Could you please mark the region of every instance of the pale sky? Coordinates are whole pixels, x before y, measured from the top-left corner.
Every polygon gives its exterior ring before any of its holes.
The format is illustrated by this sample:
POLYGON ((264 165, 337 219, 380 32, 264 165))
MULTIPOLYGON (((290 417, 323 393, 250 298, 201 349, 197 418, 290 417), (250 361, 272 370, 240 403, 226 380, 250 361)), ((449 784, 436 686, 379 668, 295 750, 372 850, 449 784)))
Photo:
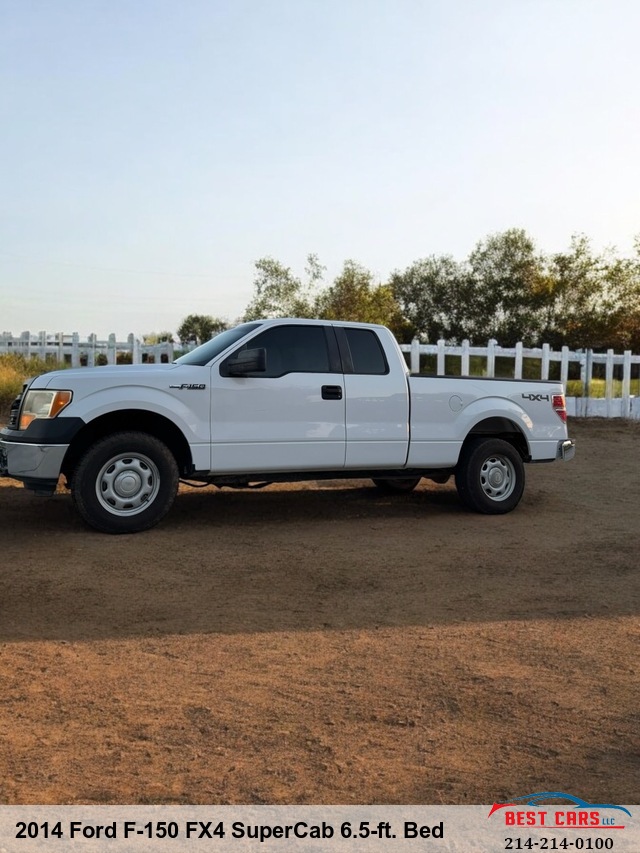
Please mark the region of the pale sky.
POLYGON ((628 255, 640 226, 640 3, 635 0, 0 0, 0 331, 40 331, 123 336, 176 328, 185 315, 195 312, 237 319, 253 294, 253 262, 270 254, 302 276, 307 253, 317 253, 331 281, 348 257, 371 269, 379 280, 429 254, 450 253, 462 260, 486 235, 511 227, 524 227, 545 252, 567 249, 573 233, 587 233, 598 247, 613 245, 628 255))

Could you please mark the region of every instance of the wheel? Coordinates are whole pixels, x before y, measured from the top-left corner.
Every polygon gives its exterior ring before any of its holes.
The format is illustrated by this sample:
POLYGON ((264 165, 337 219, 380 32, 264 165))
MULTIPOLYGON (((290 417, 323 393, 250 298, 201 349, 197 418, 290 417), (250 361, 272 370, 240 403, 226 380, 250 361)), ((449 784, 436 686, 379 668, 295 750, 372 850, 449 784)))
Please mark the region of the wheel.
POLYGON ((140 432, 119 432, 101 440, 89 448, 78 464, 72 479, 72 494, 75 505, 83 519, 91 526, 103 532, 116 534, 137 532, 151 528, 163 518, 170 508, 177 492, 179 475, 176 460, 166 445, 153 436, 140 432))
POLYGON ((479 438, 468 443, 463 449, 456 471, 455 480, 458 493, 464 504, 474 511, 487 514, 500 514, 509 512, 516 507, 522 496, 525 483, 524 465, 519 453, 510 443, 501 439, 490 438, 486 439, 479 438))
POLYGON ((384 479, 373 479, 373 482, 377 488, 386 493, 407 493, 413 491, 420 482, 421 477, 404 479, 400 478, 384 479))

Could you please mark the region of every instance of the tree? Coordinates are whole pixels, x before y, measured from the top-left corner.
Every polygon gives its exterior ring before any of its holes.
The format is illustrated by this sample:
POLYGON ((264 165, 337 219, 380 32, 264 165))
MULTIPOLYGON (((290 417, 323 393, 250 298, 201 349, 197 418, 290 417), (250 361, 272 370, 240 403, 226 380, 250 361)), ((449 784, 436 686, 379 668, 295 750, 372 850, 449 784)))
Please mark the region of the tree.
POLYGON ((143 343, 150 345, 155 345, 161 343, 175 343, 173 333, 168 331, 157 332, 153 332, 143 335, 143 343))
POLYGON ((211 315, 190 314, 181 323, 177 331, 178 336, 183 343, 200 344, 208 340, 216 334, 228 328, 227 322, 219 318, 212 317, 211 315))
POLYGON ((467 306, 466 335, 471 340, 494 338, 503 346, 513 346, 518 340, 528 345, 534 345, 540 342, 540 334, 546 307, 550 302, 553 289, 553 280, 549 274, 544 256, 538 252, 532 239, 521 229, 511 229, 489 237, 478 244, 469 257, 468 266, 471 287, 467 289, 470 300, 467 306))
POLYGON ((387 325, 397 334, 406 333, 406 325, 403 320, 399 305, 395 298, 392 288, 388 285, 375 285, 372 272, 352 260, 346 260, 342 272, 336 279, 333 285, 320 292, 316 300, 314 314, 320 319, 375 323, 387 325))
POLYGON ((465 262, 460 263, 450 256, 431 256, 416 262, 403 272, 393 273, 391 285, 405 317, 416 333, 432 341, 439 339, 458 341, 466 338, 477 344, 494 337, 502 346, 510 346, 520 340, 531 345, 538 342, 543 319, 543 309, 550 299, 552 288, 545 258, 536 249, 532 240, 521 229, 511 229, 479 243, 465 262))
POLYGON ((391 277, 390 286, 406 323, 415 335, 434 342, 439 339, 458 340, 465 336, 467 327, 467 312, 469 301, 469 277, 462 266, 450 256, 437 256, 433 255, 414 263, 403 272, 394 272, 391 277))
POLYGON ((636 353, 640 351, 640 235, 637 235, 634 242, 634 256, 630 259, 622 262, 622 275, 618 283, 619 287, 620 308, 617 313, 616 333, 613 346, 620 350, 629 349, 636 353))
POLYGON ((612 248, 600 254, 594 253, 589 239, 583 235, 573 236, 569 251, 553 255, 552 262, 554 286, 552 314, 544 337, 555 346, 565 344, 574 348, 619 349, 640 347, 640 238, 636 238, 635 255, 631 258, 618 258, 612 248))
POLYGON ((244 321, 282 317, 300 317, 305 318, 313 316, 313 304, 312 291, 321 279, 325 268, 321 266, 316 255, 307 255, 306 282, 295 276, 290 269, 271 257, 259 259, 255 264, 256 272, 254 280, 254 297, 244 313, 244 321))
POLYGON ((640 235, 631 258, 619 258, 612 248, 598 255, 593 252, 589 240, 583 236, 574 237, 568 251, 550 256, 543 254, 524 230, 513 228, 481 240, 462 263, 447 255, 425 257, 402 271, 393 272, 388 284, 376 284, 371 272, 351 259, 344 262, 343 270, 330 287, 317 289, 325 271, 315 255, 309 255, 305 282, 272 257, 256 261, 255 295, 244 316, 246 320, 268 317, 302 317, 382 323, 390 327, 399 340, 406 341, 414 335, 433 341, 440 339, 481 343, 493 337, 505 348, 521 341, 530 347, 549 342, 553 347, 640 349, 640 235))

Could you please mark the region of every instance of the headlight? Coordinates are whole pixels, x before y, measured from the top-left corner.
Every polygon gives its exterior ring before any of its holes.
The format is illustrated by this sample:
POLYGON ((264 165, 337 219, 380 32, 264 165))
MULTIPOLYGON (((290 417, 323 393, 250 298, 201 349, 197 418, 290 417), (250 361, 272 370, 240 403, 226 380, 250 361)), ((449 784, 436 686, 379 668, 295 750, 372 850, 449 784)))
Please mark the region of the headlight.
POLYGON ((40 418, 48 419, 56 417, 71 401, 73 392, 66 390, 59 391, 47 390, 31 390, 26 393, 22 407, 19 424, 19 430, 25 430, 33 420, 40 418))

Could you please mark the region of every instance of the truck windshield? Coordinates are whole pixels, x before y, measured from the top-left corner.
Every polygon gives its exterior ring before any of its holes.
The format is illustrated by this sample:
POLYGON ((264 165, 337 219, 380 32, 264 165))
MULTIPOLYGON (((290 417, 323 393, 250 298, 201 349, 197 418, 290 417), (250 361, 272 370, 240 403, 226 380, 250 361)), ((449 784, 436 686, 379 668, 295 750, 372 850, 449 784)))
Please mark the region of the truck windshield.
POLYGON ((204 366, 230 346, 253 330, 259 328, 262 323, 257 322, 253 323, 246 323, 220 333, 216 335, 210 340, 202 344, 173 362, 177 364, 184 364, 204 366))

